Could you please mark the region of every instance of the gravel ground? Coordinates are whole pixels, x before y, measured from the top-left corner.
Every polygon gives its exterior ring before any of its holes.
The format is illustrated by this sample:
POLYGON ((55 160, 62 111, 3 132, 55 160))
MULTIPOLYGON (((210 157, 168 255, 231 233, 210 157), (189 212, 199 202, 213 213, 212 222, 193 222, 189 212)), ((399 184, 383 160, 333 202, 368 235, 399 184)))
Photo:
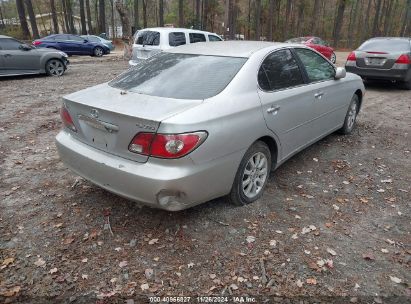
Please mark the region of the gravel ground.
POLYGON ((173 213, 147 208, 107 192, 74 175, 59 160, 53 140, 61 127, 58 111, 63 95, 109 80, 128 67, 124 61, 114 56, 104 59, 76 59, 62 78, 40 76, 4 78, 0 82, 0 302, 53 303, 136 303, 160 300, 174 302, 162 296, 191 296, 190 303, 206 303, 209 299, 196 296, 222 296, 233 302, 233 296, 252 296, 255 304, 265 301, 283 303, 409 303, 411 294, 410 201, 410 157, 411 93, 386 83, 369 83, 356 131, 350 136, 331 135, 292 158, 271 175, 269 184, 262 199, 246 207, 233 207, 223 198, 181 212, 173 213), (112 233, 103 225, 110 220, 112 233))

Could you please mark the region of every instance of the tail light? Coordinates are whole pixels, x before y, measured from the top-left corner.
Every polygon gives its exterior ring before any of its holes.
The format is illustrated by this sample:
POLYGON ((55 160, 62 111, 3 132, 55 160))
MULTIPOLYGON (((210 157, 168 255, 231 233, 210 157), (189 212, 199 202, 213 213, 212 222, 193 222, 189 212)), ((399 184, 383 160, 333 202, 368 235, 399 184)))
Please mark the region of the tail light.
POLYGON ((352 52, 348 55, 347 60, 348 61, 356 61, 356 59, 355 52, 352 52))
POLYGON ((411 60, 409 55, 406 54, 402 54, 396 61, 395 63, 400 64, 411 64, 411 60))
POLYGON ((77 130, 75 126, 71 116, 68 111, 66 107, 65 108, 64 104, 60 110, 60 115, 63 122, 65 126, 66 127, 71 130, 75 132, 77 132, 77 130))
POLYGON ((35 46, 40 45, 42 42, 38 40, 35 41, 34 40, 32 44, 35 46))
POLYGON ((179 134, 166 134, 144 133, 139 133, 134 137, 129 146, 129 151, 139 154, 161 158, 173 159, 182 157, 190 153, 203 143, 207 136, 206 132, 202 131, 198 132, 179 134))

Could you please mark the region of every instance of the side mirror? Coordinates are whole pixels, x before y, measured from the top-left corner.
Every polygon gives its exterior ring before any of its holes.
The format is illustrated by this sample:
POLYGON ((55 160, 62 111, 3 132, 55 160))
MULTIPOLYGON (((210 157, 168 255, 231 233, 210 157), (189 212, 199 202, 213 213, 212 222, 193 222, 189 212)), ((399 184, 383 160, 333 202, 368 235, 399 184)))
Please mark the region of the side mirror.
POLYGON ((20 49, 24 51, 28 51, 32 49, 33 48, 29 45, 25 44, 21 44, 19 47, 19 49, 20 49))
POLYGON ((336 72, 334 78, 337 79, 341 79, 346 77, 346 72, 345 68, 341 67, 337 67, 336 70, 336 72))

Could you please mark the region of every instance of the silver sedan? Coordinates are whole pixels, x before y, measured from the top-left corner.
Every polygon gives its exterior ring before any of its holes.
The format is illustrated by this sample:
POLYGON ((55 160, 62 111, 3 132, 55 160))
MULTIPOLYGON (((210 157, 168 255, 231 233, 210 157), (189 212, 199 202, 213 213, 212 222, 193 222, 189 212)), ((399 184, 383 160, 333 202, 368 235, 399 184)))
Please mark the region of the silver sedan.
POLYGON ((260 198, 267 183, 270 172, 298 152, 334 131, 349 134, 353 129, 365 92, 361 78, 336 67, 320 54, 313 50, 300 45, 260 42, 228 41, 229 42, 198 43, 171 49, 140 63, 109 82, 64 96, 61 116, 65 126, 55 139, 61 159, 74 172, 101 187, 124 197, 158 208, 174 211, 184 209, 224 195, 235 205, 245 205, 260 198))

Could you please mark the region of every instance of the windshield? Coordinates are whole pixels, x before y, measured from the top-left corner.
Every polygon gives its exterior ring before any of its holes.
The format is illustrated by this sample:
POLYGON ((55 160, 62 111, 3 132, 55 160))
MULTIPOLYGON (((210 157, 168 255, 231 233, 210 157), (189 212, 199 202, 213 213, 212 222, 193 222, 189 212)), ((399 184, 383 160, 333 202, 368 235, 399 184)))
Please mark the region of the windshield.
POLYGON ((205 99, 216 95, 222 91, 229 83, 247 60, 246 58, 211 56, 167 53, 161 53, 150 58, 139 63, 139 64, 120 75, 109 83, 110 86, 117 88, 147 95, 180 99, 205 99))
POLYGON ((360 46, 358 50, 363 51, 369 51, 392 52, 409 52, 411 46, 410 42, 404 39, 377 39, 373 40, 369 40, 365 42, 360 46))

